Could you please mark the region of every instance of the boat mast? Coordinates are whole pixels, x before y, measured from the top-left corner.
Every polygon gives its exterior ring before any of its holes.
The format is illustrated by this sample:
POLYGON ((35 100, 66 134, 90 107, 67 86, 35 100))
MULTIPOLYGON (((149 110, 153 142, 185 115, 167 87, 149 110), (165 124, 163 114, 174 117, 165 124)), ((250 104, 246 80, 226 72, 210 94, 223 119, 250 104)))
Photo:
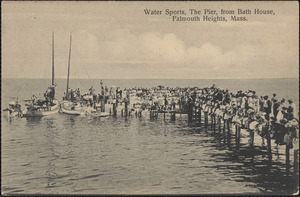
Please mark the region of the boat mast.
POLYGON ((52 85, 54 85, 55 84, 54 79, 54 32, 52 32, 52 85))
POLYGON ((69 54, 68 69, 67 83, 66 96, 67 98, 68 96, 69 82, 70 67, 71 52, 71 48, 72 34, 70 34, 70 43, 69 54))

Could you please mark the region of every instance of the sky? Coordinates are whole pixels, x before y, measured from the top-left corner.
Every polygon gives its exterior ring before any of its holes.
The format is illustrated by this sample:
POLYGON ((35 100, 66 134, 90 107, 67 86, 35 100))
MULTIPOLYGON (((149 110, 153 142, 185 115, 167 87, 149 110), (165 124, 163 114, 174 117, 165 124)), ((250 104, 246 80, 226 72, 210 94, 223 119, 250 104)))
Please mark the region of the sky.
POLYGON ((69 52, 70 33, 72 35, 71 60, 71 78, 119 79, 148 78, 189 79, 256 78, 299 78, 299 11, 297 2, 21 2, 10 2, 4 1, 2 5, 2 61, 2 78, 51 78, 52 46, 52 31, 55 36, 55 77, 60 78, 66 78, 69 52), (242 15, 247 17, 249 21, 230 21, 230 16, 226 16, 229 21, 225 22, 183 21, 185 22, 172 21, 171 17, 165 15, 165 9, 174 10, 184 10, 188 13, 189 9, 195 9, 202 10, 206 9, 217 10, 220 16, 220 9, 234 10, 241 9, 248 9, 252 10, 252 15, 242 15), (253 15, 253 9, 273 10, 276 15, 253 15), (145 15, 144 9, 163 10, 162 15, 145 15))

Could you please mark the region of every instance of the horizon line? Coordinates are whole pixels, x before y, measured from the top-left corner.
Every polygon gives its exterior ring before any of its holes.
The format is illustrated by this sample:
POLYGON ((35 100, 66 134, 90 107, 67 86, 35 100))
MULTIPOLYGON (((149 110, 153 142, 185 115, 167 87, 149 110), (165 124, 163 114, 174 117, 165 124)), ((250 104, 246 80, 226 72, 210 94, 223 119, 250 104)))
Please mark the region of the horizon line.
MULTIPOLYGON (((151 80, 159 80, 163 79, 174 80, 200 80, 212 80, 231 79, 238 80, 249 79, 253 80, 251 79, 299 79, 299 77, 268 77, 262 78, 264 77, 260 77, 256 78, 72 78, 72 80, 75 79, 89 79, 108 80, 146 80, 144 79, 151 80)), ((1 79, 52 79, 49 77, 44 78, 36 77, 1 77, 1 79)), ((67 78, 62 78, 58 77, 55 79, 65 79, 67 78)))

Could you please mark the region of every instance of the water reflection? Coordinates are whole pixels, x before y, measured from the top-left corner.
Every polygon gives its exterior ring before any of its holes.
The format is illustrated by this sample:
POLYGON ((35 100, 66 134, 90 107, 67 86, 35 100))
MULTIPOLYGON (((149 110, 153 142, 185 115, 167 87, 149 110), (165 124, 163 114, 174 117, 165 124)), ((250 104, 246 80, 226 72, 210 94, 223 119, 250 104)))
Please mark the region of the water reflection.
POLYGON ((31 127, 38 126, 41 122, 43 118, 44 117, 24 117, 26 120, 27 126, 31 127))
MULTIPOLYGON (((70 116, 63 114, 57 114, 56 116, 46 117, 38 119, 34 118, 27 118, 22 128, 15 127, 20 130, 24 129, 31 132, 24 133, 20 132, 15 132, 19 139, 28 138, 26 144, 18 143, 14 144, 15 148, 22 149, 27 148, 37 152, 38 157, 28 157, 26 163, 36 163, 36 169, 34 177, 42 178, 44 188, 31 185, 38 191, 65 193, 92 191, 96 193, 117 193, 122 191, 126 193, 134 192, 131 188, 148 193, 166 192, 171 193, 221 193, 230 188, 232 193, 238 193, 242 191, 285 194, 294 188, 288 184, 293 180, 285 176, 285 166, 278 148, 273 148, 274 159, 270 163, 264 148, 255 147, 254 151, 250 151, 249 144, 241 142, 239 151, 235 149, 235 144, 232 139, 232 151, 228 150, 226 137, 217 135, 218 131, 215 132, 198 126, 187 126, 187 116, 177 117, 176 122, 161 118, 151 120, 141 117, 89 117, 70 116)), ((6 136, 6 141, 17 138, 15 136, 6 136)), ((8 171, 21 171, 13 166, 8 171)), ((241 140, 247 142, 248 136, 244 135, 241 140)), ((20 162, 18 155, 14 155, 16 162, 20 162)), ((22 182, 16 183, 23 186, 22 182)), ((11 156, 5 154, 6 158, 11 156)), ((6 183, 5 188, 9 188, 6 183)))
POLYGON ((293 193, 295 185, 289 183, 294 183, 296 179, 292 177, 286 177, 285 172, 285 165, 279 162, 271 161, 265 157, 267 153, 259 150, 259 147, 256 147, 254 151, 251 151, 245 147, 239 150, 238 154, 230 152, 220 152, 216 154, 212 154, 213 159, 220 164, 206 167, 220 170, 220 174, 221 173, 227 176, 232 180, 239 182, 252 182, 257 184, 257 188, 263 193, 271 193, 282 194, 293 193))
POLYGON ((55 128, 55 123, 51 119, 49 120, 45 119, 46 127, 47 129, 43 132, 45 132, 44 136, 46 137, 45 144, 46 142, 45 147, 47 147, 47 153, 46 157, 48 158, 47 161, 47 165, 45 170, 46 170, 45 174, 47 178, 47 187, 55 187, 56 185, 56 177, 58 176, 56 172, 56 165, 58 158, 59 160, 59 155, 56 150, 56 148, 58 145, 57 139, 56 132, 53 132, 53 128, 55 128))

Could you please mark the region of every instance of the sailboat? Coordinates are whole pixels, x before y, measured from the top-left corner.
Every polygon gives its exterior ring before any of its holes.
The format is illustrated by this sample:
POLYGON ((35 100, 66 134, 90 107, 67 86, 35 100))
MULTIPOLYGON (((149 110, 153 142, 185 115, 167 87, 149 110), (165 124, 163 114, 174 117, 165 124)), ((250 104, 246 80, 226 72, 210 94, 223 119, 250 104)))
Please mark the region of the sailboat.
MULTIPOLYGON (((62 102, 61 103, 61 112, 71 115, 86 115, 96 117, 106 116, 110 114, 107 113, 98 111, 91 106, 84 104, 83 103, 81 99, 82 98, 74 98, 74 92, 69 92, 69 87, 70 71, 71 51, 72 35, 70 35, 70 41, 69 54, 68 67, 67 84, 65 97, 64 97, 62 102)), ((90 95, 91 97, 93 96, 91 95, 90 95)))
POLYGON ((69 92, 69 85, 70 69, 71 51, 72 35, 70 35, 70 40, 69 55, 68 66, 67 85, 65 97, 62 99, 64 99, 61 104, 61 112, 71 115, 85 115, 87 112, 87 106, 83 106, 80 102, 76 101, 73 97, 73 92, 69 92))
POLYGON ((27 100, 23 100, 26 102, 25 106, 26 106, 24 110, 22 111, 23 117, 40 117, 58 113, 59 109, 59 104, 58 100, 55 99, 55 86, 56 88, 54 73, 54 33, 52 33, 52 82, 51 87, 50 85, 45 93, 43 98, 36 98, 34 95, 31 99, 27 100))

